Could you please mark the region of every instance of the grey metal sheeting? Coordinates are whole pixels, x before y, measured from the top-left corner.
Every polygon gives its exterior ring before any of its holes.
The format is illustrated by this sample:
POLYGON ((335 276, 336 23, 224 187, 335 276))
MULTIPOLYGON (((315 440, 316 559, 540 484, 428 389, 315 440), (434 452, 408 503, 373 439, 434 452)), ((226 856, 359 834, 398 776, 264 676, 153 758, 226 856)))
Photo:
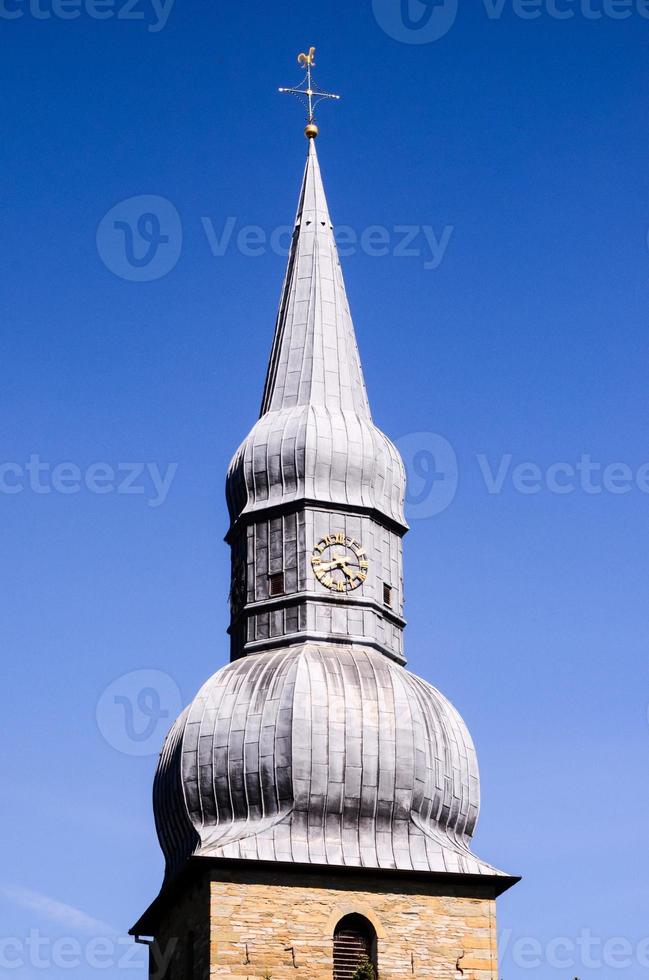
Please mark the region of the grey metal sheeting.
POLYGON ((248 514, 272 505, 309 498, 322 502, 374 508, 406 528, 404 512, 405 476, 402 460, 392 442, 373 424, 350 310, 315 147, 311 139, 297 213, 293 242, 281 299, 259 421, 235 454, 229 469, 226 492, 232 523, 243 513, 248 514))
POLYGON ((492 875, 501 873, 474 856, 468 848, 479 811, 479 777, 475 752, 469 733, 457 711, 435 688, 373 650, 326 643, 305 643, 245 658, 221 669, 207 682, 171 730, 161 755, 154 791, 155 820, 170 874, 193 855, 358 867, 492 875))
POLYGON ((234 522, 239 516, 281 504, 307 499, 377 510, 404 527, 405 475, 401 458, 395 446, 372 422, 349 411, 332 411, 326 406, 305 405, 267 413, 256 424, 233 458, 228 473, 226 492, 231 517, 234 522))

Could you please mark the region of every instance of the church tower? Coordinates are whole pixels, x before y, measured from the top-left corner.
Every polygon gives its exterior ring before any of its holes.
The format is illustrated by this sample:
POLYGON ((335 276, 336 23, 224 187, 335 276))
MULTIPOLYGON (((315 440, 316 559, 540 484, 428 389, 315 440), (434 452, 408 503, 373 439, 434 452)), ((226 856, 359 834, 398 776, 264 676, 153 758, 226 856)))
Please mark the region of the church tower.
POLYGON ((154 788, 155 825, 167 864, 161 893, 131 932, 150 942, 150 980, 207 980, 211 977, 334 980, 428 977, 498 980, 494 899, 516 881, 482 861, 469 849, 479 810, 479 776, 472 738, 456 710, 434 687, 406 670, 403 648, 403 560, 405 474, 398 450, 373 422, 316 151, 312 96, 319 95, 312 80, 313 49, 303 57, 307 76, 301 90, 309 101, 308 152, 259 419, 234 456, 227 475, 231 569, 230 664, 211 677, 171 728, 160 757, 154 788))

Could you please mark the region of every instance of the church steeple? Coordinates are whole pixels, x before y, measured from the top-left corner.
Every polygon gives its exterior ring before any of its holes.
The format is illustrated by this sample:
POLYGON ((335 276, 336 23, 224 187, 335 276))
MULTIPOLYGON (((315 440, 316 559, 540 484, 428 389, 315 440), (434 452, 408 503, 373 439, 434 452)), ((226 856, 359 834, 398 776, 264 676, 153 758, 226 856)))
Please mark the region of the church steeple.
POLYGON ((151 978, 161 970, 170 978, 268 976, 283 980, 305 975, 323 980, 339 980, 365 970, 388 980, 463 972, 479 980, 497 977, 497 941, 494 899, 515 882, 470 851, 480 804, 479 772, 472 739, 459 713, 439 691, 404 668, 402 559, 404 470, 396 447, 373 425, 315 149, 313 53, 299 58, 306 68, 309 150, 260 417, 232 460, 227 480, 232 562, 231 662, 209 678, 169 731, 156 771, 153 812, 167 867, 161 894, 131 931, 137 937, 151 937, 151 978))
POLYGON ((315 145, 315 138, 311 138, 300 196, 287 272, 280 303, 275 335, 260 414, 309 404, 352 411, 364 419, 371 420, 370 412, 355 335, 315 145))
POLYGON ((405 473, 397 449, 372 421, 355 334, 316 150, 312 133, 300 194, 290 254, 281 296, 259 420, 234 456, 229 470, 226 489, 231 521, 228 539, 232 548, 232 618, 230 630, 233 659, 278 645, 312 639, 348 644, 361 641, 403 663, 403 627, 402 536, 408 528, 404 517, 405 473))

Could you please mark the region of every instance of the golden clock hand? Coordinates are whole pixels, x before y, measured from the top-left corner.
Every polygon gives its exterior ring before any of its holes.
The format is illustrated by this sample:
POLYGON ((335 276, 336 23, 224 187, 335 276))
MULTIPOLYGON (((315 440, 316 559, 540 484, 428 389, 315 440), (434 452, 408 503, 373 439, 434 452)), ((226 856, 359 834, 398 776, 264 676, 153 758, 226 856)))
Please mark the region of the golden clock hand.
POLYGON ((341 559, 335 557, 332 561, 324 563, 320 563, 318 566, 319 569, 323 571, 329 571, 339 567, 341 559))

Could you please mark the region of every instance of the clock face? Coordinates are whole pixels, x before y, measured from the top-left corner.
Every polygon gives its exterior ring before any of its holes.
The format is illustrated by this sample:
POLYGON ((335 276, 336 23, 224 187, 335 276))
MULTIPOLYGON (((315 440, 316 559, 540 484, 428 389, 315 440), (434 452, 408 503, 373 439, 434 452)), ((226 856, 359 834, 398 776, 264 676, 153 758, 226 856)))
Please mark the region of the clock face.
POLYGON ((312 552, 311 562, 315 576, 321 584, 332 591, 341 593, 350 592, 361 586, 366 579, 369 565, 366 553, 359 541, 340 532, 322 537, 312 552))

